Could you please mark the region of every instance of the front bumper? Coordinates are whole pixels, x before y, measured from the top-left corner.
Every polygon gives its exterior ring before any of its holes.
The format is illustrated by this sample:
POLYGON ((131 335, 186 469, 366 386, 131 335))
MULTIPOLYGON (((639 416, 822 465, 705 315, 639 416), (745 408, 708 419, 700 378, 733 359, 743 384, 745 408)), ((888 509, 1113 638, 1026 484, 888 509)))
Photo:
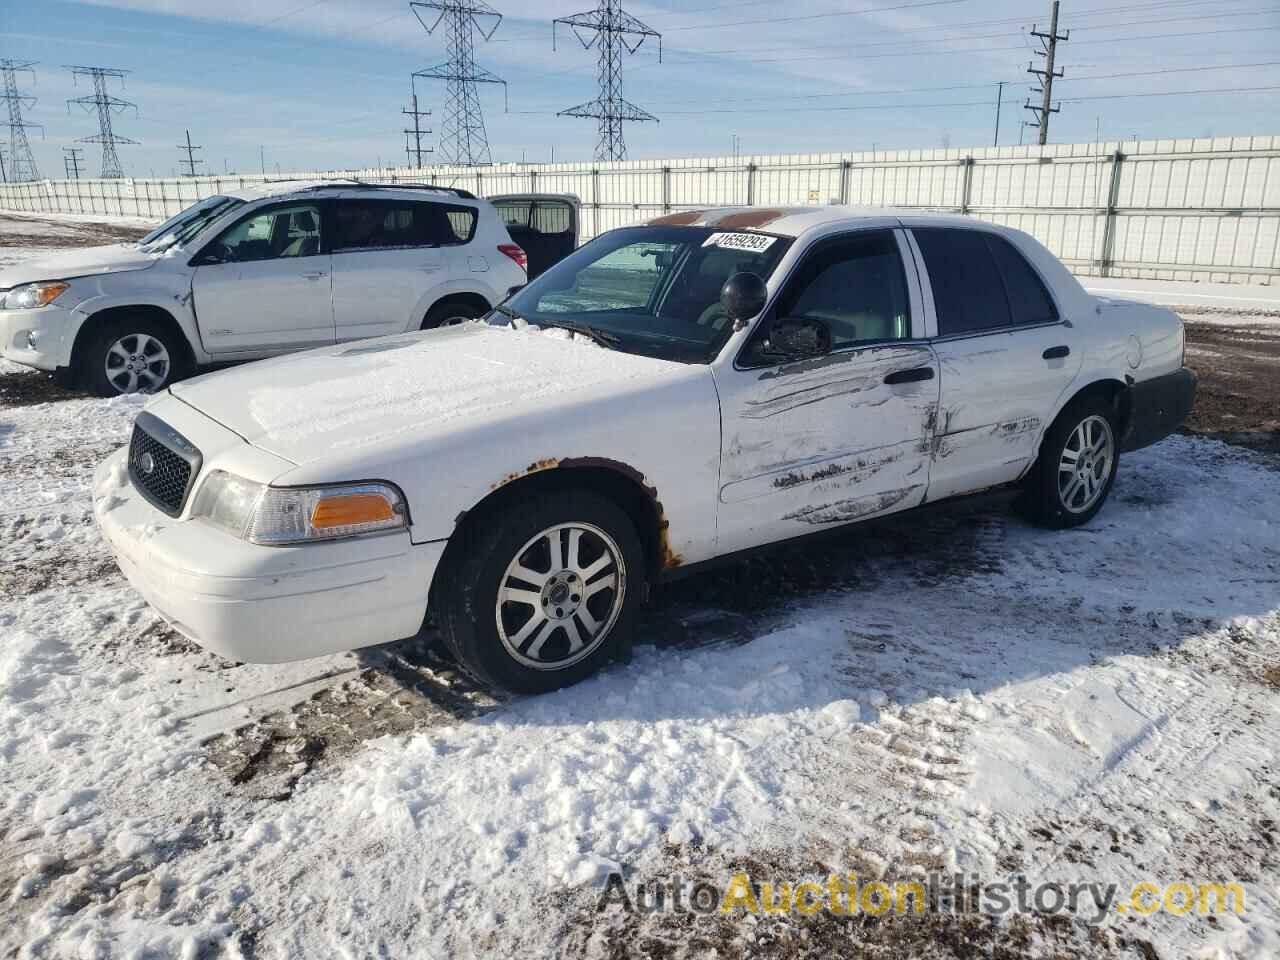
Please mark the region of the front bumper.
POLYGON ((0 354, 7 360, 46 371, 69 366, 75 338, 83 318, 73 310, 54 303, 42 308, 30 310, 0 310, 0 354))
POLYGON ((1129 389, 1127 427, 1121 442, 1122 453, 1137 450, 1155 443, 1176 431, 1186 420, 1193 406, 1198 379, 1194 371, 1184 367, 1172 373, 1134 384, 1129 389))
POLYGON ((95 518, 131 585, 178 631, 204 647, 230 659, 245 662, 274 663, 298 660, 401 639, 418 633, 425 617, 429 586, 444 549, 444 542, 413 545, 407 532, 375 537, 289 547, 265 547, 245 542, 199 520, 175 520, 150 505, 133 487, 128 477, 125 449, 108 457, 95 474, 93 492, 95 518))

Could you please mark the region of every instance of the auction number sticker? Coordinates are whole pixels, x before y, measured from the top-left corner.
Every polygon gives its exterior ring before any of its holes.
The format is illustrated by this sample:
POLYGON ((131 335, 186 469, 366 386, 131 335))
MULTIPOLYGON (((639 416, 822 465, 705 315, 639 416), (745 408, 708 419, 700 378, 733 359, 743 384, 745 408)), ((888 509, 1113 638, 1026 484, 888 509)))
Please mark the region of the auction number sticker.
POLYGON ((717 246, 723 248, 759 253, 765 251, 774 243, 777 238, 761 234, 743 233, 714 233, 705 240, 703 246, 717 246))

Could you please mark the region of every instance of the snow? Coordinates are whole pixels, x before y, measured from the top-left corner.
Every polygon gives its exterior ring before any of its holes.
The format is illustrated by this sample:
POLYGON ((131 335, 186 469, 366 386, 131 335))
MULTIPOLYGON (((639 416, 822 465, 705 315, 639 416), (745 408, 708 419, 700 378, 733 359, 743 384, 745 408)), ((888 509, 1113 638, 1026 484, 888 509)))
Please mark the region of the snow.
MULTIPOLYGON (((1000 506, 975 508, 948 526, 927 513, 805 554, 816 563, 848 563, 855 586, 779 594, 745 622, 707 599, 690 611, 665 610, 697 627, 699 643, 669 644, 649 623, 631 662, 563 692, 443 712, 440 723, 358 744, 353 753, 306 766, 288 799, 274 800, 234 783, 214 761, 212 737, 306 702, 384 661, 350 654, 283 666, 230 665, 175 638, 117 573, 91 520, 90 479, 94 466, 126 439, 140 399, 76 399, 0 410, 0 828, 6 921, 0 928, 0 951, 28 956, 563 956, 573 925, 594 923, 594 896, 610 870, 652 877, 688 861, 718 871, 735 856, 792 850, 851 871, 923 864, 1000 879, 1015 869, 1034 879, 1169 883, 1240 880, 1249 909, 1213 927, 1194 917, 1107 918, 1110 925, 1149 939, 1162 957, 1275 957, 1280 948, 1280 888, 1263 824, 1280 820, 1280 710, 1262 672, 1280 661, 1280 463, 1218 442, 1178 437, 1124 458, 1111 501, 1087 528, 1057 533, 1030 528, 1000 506)), ((336 714, 332 730, 356 724, 356 714, 336 714)), ((462 697, 441 679, 441 703, 462 697)), ((29 376, 3 362, 0 376, 29 376)))
POLYGON ((1166 305, 1249 312, 1255 315, 1259 323, 1270 325, 1280 325, 1280 287, 1274 286, 1117 278, 1103 278, 1087 276, 1078 278, 1089 293, 1100 296, 1135 300, 1166 305))

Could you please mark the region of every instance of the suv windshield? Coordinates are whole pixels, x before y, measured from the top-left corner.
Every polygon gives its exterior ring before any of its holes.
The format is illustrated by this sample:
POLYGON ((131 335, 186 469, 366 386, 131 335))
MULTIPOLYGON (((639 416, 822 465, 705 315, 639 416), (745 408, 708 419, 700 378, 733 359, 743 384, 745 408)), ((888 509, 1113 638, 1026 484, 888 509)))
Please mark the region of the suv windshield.
POLYGON ((213 196, 200 201, 185 209, 142 238, 138 244, 145 250, 160 250, 176 244, 186 243, 213 221, 228 211, 243 204, 245 201, 225 196, 213 196))
POLYGON ((727 232, 695 227, 640 227, 616 229, 593 240, 518 292, 493 316, 492 323, 505 323, 511 314, 539 326, 561 326, 581 331, 619 350, 689 363, 708 363, 718 352, 733 330, 719 299, 722 286, 734 273, 752 272, 767 280, 792 242, 787 238, 752 232, 727 232))

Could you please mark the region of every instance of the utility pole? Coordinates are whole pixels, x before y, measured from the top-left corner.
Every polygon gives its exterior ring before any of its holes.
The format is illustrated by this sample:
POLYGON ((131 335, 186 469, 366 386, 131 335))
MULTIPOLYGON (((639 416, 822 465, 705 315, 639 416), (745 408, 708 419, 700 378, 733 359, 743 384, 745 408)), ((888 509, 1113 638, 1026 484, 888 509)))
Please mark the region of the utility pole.
POLYGON ((414 73, 413 78, 443 80, 447 83, 440 144, 447 163, 465 166, 490 165, 492 160, 477 88, 478 84, 502 84, 506 96, 506 83, 494 74, 476 65, 474 55, 475 37, 478 33, 484 42, 490 40, 502 22, 502 15, 482 0, 411 0, 410 6, 423 28, 432 36, 443 23, 448 29, 449 58, 446 62, 414 73), (430 12, 424 20, 423 10, 430 12))
POLYGON ((598 76, 599 92, 596 99, 559 112, 558 116, 598 119, 598 141, 594 159, 601 161, 626 160, 626 150, 622 124, 628 121, 649 121, 658 122, 658 118, 623 98, 621 73, 624 54, 635 54, 647 38, 656 38, 661 62, 661 35, 633 16, 623 11, 621 0, 600 0, 595 10, 553 20, 553 50, 555 49, 556 27, 562 24, 570 28, 585 49, 598 48, 598 76))
POLYGON ((0 147, 0 183, 8 183, 8 177, 6 171, 6 159, 7 155, 4 149, 0 147))
POLYGON ((422 168, 422 157, 424 152, 429 153, 433 152, 432 147, 423 148, 422 139, 423 134, 431 134, 431 128, 422 128, 420 124, 420 118, 431 116, 431 111, 420 111, 418 107, 418 99, 411 86, 411 108, 402 109, 402 113, 413 118, 413 129, 405 128, 403 132, 406 137, 406 153, 409 165, 415 168, 422 168))
POLYGON ((111 96, 107 90, 107 79, 112 78, 119 79, 123 85, 124 78, 131 71, 99 67, 70 66, 75 81, 82 76, 92 79, 94 90, 93 95, 67 100, 68 111, 73 104, 82 106, 88 112, 96 112, 99 123, 99 135, 81 138, 76 142, 101 144, 102 148, 102 179, 116 179, 124 176, 116 147, 120 144, 137 144, 137 141, 115 134, 113 127, 113 116, 131 107, 136 110, 136 104, 111 96))
POLYGON ((26 132, 28 128, 40 129, 43 135, 43 126, 23 121, 22 109, 32 107, 36 102, 35 97, 18 93, 16 77, 17 72, 30 73, 34 83, 33 67, 37 61, 22 61, 10 59, 0 59, 0 72, 3 76, 3 84, 0 99, 6 102, 8 110, 9 144, 8 152, 9 166, 6 181, 20 182, 38 180, 39 172, 30 147, 26 132))
POLYGON ((260 144, 260 168, 262 176, 265 177, 265 147, 260 144))
POLYGON ((81 148, 67 147, 63 147, 64 159, 64 171, 67 179, 80 179, 80 163, 83 152, 81 148))
POLYGON ((1041 41, 1042 50, 1035 52, 1045 58, 1044 69, 1035 69, 1033 63, 1029 64, 1028 73, 1040 77, 1042 86, 1033 88, 1033 92, 1040 93, 1042 98, 1040 107, 1032 106, 1028 98, 1025 108, 1033 113, 1037 119, 1036 123, 1027 122, 1031 126, 1039 126, 1039 145, 1046 145, 1048 136, 1049 118, 1052 113, 1060 112, 1061 106, 1052 106, 1052 89, 1053 79, 1063 77, 1063 70, 1055 70, 1056 49, 1058 41, 1068 41, 1069 34, 1058 34, 1059 0, 1052 0, 1050 27, 1048 34, 1038 31, 1034 26, 1030 34, 1041 41))
POLYGON ((993 146, 998 146, 999 140, 999 132, 1001 116, 1003 88, 1007 81, 1000 81, 998 84, 998 92, 995 119, 995 133, 993 141, 993 146))
POLYGON ((195 168, 197 164, 204 164, 203 160, 194 158, 194 152, 198 150, 203 150, 202 146, 192 144, 189 130, 185 131, 186 137, 185 145, 179 144, 178 149, 186 154, 186 158, 179 162, 187 167, 187 176, 193 177, 197 176, 195 168))

